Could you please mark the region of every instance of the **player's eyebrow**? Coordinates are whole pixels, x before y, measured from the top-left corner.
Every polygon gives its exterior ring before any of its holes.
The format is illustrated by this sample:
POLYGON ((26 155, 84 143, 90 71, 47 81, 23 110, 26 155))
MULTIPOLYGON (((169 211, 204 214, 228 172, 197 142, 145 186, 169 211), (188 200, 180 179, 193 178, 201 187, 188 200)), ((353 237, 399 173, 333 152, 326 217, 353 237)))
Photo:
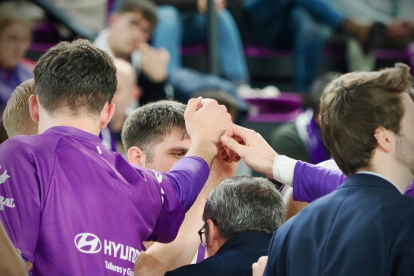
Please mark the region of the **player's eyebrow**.
POLYGON ((188 151, 188 148, 180 147, 173 147, 168 149, 171 151, 188 151))

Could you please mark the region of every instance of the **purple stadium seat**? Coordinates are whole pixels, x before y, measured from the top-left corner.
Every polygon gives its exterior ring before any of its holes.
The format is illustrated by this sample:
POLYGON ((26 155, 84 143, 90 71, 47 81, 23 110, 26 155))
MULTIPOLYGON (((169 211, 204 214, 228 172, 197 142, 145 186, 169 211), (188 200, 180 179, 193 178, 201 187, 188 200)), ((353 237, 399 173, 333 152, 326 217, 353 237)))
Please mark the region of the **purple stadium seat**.
POLYGON ((377 59, 390 60, 405 60, 410 67, 411 69, 411 75, 414 76, 414 42, 411 42, 405 49, 397 50, 376 50, 375 53, 377 59))
POLYGON ((250 98, 244 99, 251 105, 251 109, 246 119, 250 122, 269 122, 282 123, 287 122, 294 121, 299 114, 303 111, 301 107, 302 105, 302 98, 299 94, 283 92, 279 97, 275 98, 250 98))

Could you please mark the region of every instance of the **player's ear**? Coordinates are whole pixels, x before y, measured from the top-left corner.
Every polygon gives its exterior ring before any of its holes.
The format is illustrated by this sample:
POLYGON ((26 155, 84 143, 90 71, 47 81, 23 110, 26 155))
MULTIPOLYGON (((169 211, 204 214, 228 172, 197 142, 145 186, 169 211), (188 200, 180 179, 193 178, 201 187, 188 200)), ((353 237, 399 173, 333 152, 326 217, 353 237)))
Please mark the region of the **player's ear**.
POLYGON ((113 103, 106 103, 100 114, 100 129, 105 129, 112 118, 114 114, 115 110, 115 104, 113 103))
POLYGON ((28 102, 29 106, 29 110, 31 117, 32 120, 36 123, 40 122, 39 121, 39 104, 36 95, 31 95, 28 102))
POLYGON ((146 154, 138 147, 134 146, 127 150, 127 158, 129 163, 133 163, 145 167, 146 163, 146 154))

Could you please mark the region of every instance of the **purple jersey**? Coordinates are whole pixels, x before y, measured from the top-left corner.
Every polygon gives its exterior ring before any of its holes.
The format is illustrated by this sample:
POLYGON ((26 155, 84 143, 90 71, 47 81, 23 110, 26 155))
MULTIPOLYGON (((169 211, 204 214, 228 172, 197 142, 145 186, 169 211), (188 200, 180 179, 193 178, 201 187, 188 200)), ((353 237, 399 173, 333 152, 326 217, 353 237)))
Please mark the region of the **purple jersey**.
POLYGON ((18 136, 8 140, 0 146, 0 217, 14 245, 22 251, 22 256, 34 264, 33 275, 133 275, 134 262, 144 249, 142 242, 148 240, 163 242, 169 242, 174 239, 184 218, 185 213, 191 206, 208 178, 209 168, 205 161, 197 157, 186 157, 177 162, 169 173, 160 173, 137 166, 130 165, 121 155, 112 152, 102 145, 98 136, 71 127, 52 127, 42 135, 18 136))
MULTIPOLYGON (((335 170, 315 165, 300 161, 298 161, 295 166, 293 181, 293 197, 295 201, 311 202, 336 190, 348 178, 339 170, 335 170)), ((414 197, 413 182, 406 188, 405 194, 414 197)))
POLYGON ((345 175, 339 170, 334 170, 326 168, 300 161, 298 161, 295 166, 294 172, 293 183, 293 196, 294 200, 298 201, 311 202, 317 199, 334 191, 347 179, 345 175))

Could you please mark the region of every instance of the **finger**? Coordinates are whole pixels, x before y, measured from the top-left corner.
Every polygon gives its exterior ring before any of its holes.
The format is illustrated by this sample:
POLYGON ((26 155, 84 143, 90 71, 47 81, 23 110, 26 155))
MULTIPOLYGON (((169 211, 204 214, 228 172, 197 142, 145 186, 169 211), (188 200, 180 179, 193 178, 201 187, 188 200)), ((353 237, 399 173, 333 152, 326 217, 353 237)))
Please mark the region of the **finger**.
POLYGON ((218 105, 217 101, 209 98, 203 98, 202 103, 201 101, 202 106, 209 104, 213 104, 217 103, 217 105, 218 105))
POLYGON ((268 257, 269 256, 263 256, 259 258, 258 263, 261 264, 265 265, 267 263, 268 257))
POLYGON ((198 110, 201 103, 202 98, 200 97, 196 98, 193 98, 189 100, 187 105, 186 110, 184 114, 185 117, 189 115, 187 114, 192 114, 196 112, 198 110))
POLYGON ((226 153, 229 158, 233 160, 235 160, 239 158, 239 155, 234 151, 228 148, 224 145, 224 149, 226 150, 226 153))
MULTIPOLYGON (((240 156, 242 155, 241 153, 243 149, 244 146, 240 144, 232 138, 226 135, 224 135, 221 137, 221 141, 225 147, 236 153, 240 156)), ((231 153, 230 155, 228 151, 228 154, 231 158, 231 153)))
POLYGON ((237 136, 243 139, 244 140, 243 138, 247 136, 249 132, 252 132, 252 130, 239 126, 235 124, 233 124, 226 132, 225 134, 231 137, 236 136, 237 136))
POLYGON ((165 60, 169 60, 170 58, 170 53, 165 48, 161 48, 157 51, 159 51, 159 55, 165 60))
POLYGON ((225 149, 227 148, 223 148, 223 151, 221 152, 221 156, 223 160, 229 163, 234 162, 234 158, 235 154, 232 154, 234 156, 229 155, 228 150, 231 153, 233 153, 233 151, 229 150, 225 149))

